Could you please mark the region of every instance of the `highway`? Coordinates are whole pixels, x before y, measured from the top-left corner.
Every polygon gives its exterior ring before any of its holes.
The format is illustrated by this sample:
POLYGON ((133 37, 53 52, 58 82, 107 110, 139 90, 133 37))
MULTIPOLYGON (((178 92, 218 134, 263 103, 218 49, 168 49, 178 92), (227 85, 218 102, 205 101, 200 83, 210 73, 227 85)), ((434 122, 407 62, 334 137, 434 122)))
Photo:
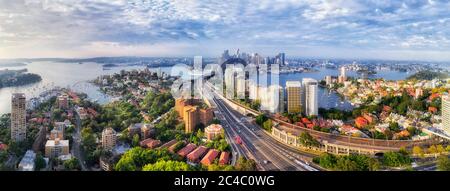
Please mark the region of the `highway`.
MULTIPOLYGON (((275 171, 279 170, 284 171, 316 171, 318 170, 307 163, 305 159, 312 156, 309 154, 301 153, 296 150, 282 144, 278 142, 264 132, 261 128, 257 127, 248 120, 246 116, 244 116, 233 110, 222 100, 217 98, 219 96, 214 96, 211 103, 214 103, 222 121, 228 138, 232 138, 236 135, 240 136, 242 140, 242 144, 240 145, 234 144, 234 140, 231 140, 232 147, 237 147, 238 153, 243 156, 254 159, 258 164, 259 170, 270 171, 275 171)), ((215 91, 206 91, 210 93, 215 91)))

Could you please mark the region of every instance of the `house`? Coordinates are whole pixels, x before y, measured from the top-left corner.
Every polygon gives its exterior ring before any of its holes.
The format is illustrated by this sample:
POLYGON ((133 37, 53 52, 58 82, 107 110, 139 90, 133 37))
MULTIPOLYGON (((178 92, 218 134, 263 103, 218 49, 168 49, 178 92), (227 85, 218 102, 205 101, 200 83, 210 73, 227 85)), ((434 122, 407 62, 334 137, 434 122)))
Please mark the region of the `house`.
POLYGON ((219 158, 219 164, 222 165, 227 165, 229 163, 230 153, 228 152, 222 152, 219 158))
POLYGON ((140 146, 145 148, 149 148, 152 149, 157 147, 162 144, 161 143, 161 141, 160 140, 156 140, 149 138, 147 139, 146 139, 140 142, 140 146))
POLYGON ((428 109, 428 112, 432 113, 436 113, 437 112, 437 108, 435 107, 430 106, 428 109))
POLYGON ((165 143, 161 146, 159 147, 162 148, 167 148, 171 147, 171 146, 176 144, 178 141, 175 139, 174 139, 170 141, 165 143))
POLYGON ((188 144, 188 145, 178 151, 177 154, 184 158, 187 155, 192 151, 198 147, 195 144, 191 143, 188 144))
POLYGON ((219 151, 215 150, 216 149, 211 149, 211 151, 210 149, 203 159, 200 162, 201 164, 206 166, 211 165, 218 156, 219 155, 219 151))
POLYGON ((357 117, 355 120, 355 126, 359 128, 362 128, 366 126, 366 124, 367 126, 369 122, 363 117, 359 116, 361 117, 357 117))
POLYGON ((311 121, 310 120, 306 118, 302 118, 301 121, 302 123, 307 124, 311 124, 311 121))
POLYGON ((191 163, 197 163, 199 162, 201 157, 203 157, 208 150, 208 148, 204 146, 201 146, 197 148, 191 152, 187 155, 187 161, 191 163))

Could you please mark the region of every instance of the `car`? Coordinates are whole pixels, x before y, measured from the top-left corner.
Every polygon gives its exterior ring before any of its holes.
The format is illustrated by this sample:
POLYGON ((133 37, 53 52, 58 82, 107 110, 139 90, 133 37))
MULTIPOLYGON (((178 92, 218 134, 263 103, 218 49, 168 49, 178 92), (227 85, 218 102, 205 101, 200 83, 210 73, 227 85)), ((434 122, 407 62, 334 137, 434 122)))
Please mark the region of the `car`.
POLYGON ((266 160, 264 160, 263 163, 266 164, 270 163, 270 161, 266 160))

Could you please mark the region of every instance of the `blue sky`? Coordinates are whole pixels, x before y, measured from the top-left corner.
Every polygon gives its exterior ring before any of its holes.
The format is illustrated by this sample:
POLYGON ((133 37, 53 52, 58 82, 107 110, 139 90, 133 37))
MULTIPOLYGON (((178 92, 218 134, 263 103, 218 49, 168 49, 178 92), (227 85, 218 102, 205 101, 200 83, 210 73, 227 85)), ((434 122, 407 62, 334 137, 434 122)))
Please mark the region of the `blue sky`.
POLYGON ((82 57, 105 56, 218 56, 225 49, 234 50, 238 48, 247 52, 255 52, 270 56, 280 52, 286 52, 288 56, 335 58, 365 58, 411 60, 450 60, 450 1, 444 0, 328 0, 229 0, 225 1, 211 0, 67 0, 0 0, 0 58, 35 57, 82 57))

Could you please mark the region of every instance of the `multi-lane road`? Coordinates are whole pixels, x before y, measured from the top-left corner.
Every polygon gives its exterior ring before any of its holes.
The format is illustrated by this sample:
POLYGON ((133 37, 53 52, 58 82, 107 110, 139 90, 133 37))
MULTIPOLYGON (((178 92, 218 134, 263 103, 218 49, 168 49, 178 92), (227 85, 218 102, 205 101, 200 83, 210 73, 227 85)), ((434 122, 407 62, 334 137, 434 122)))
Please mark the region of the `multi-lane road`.
POLYGON ((255 125, 245 116, 237 112, 232 109, 209 88, 205 86, 210 91, 206 91, 208 95, 210 103, 216 108, 216 113, 221 121, 225 129, 227 139, 230 143, 235 157, 245 156, 244 157, 253 159, 257 162, 259 170, 271 171, 275 171, 279 170, 284 171, 316 171, 317 169, 309 164, 306 159, 313 157, 310 154, 301 152, 299 150, 291 148, 278 142, 268 135, 260 128, 255 125), (241 139, 243 144, 235 144, 234 137, 238 135, 241 139))

